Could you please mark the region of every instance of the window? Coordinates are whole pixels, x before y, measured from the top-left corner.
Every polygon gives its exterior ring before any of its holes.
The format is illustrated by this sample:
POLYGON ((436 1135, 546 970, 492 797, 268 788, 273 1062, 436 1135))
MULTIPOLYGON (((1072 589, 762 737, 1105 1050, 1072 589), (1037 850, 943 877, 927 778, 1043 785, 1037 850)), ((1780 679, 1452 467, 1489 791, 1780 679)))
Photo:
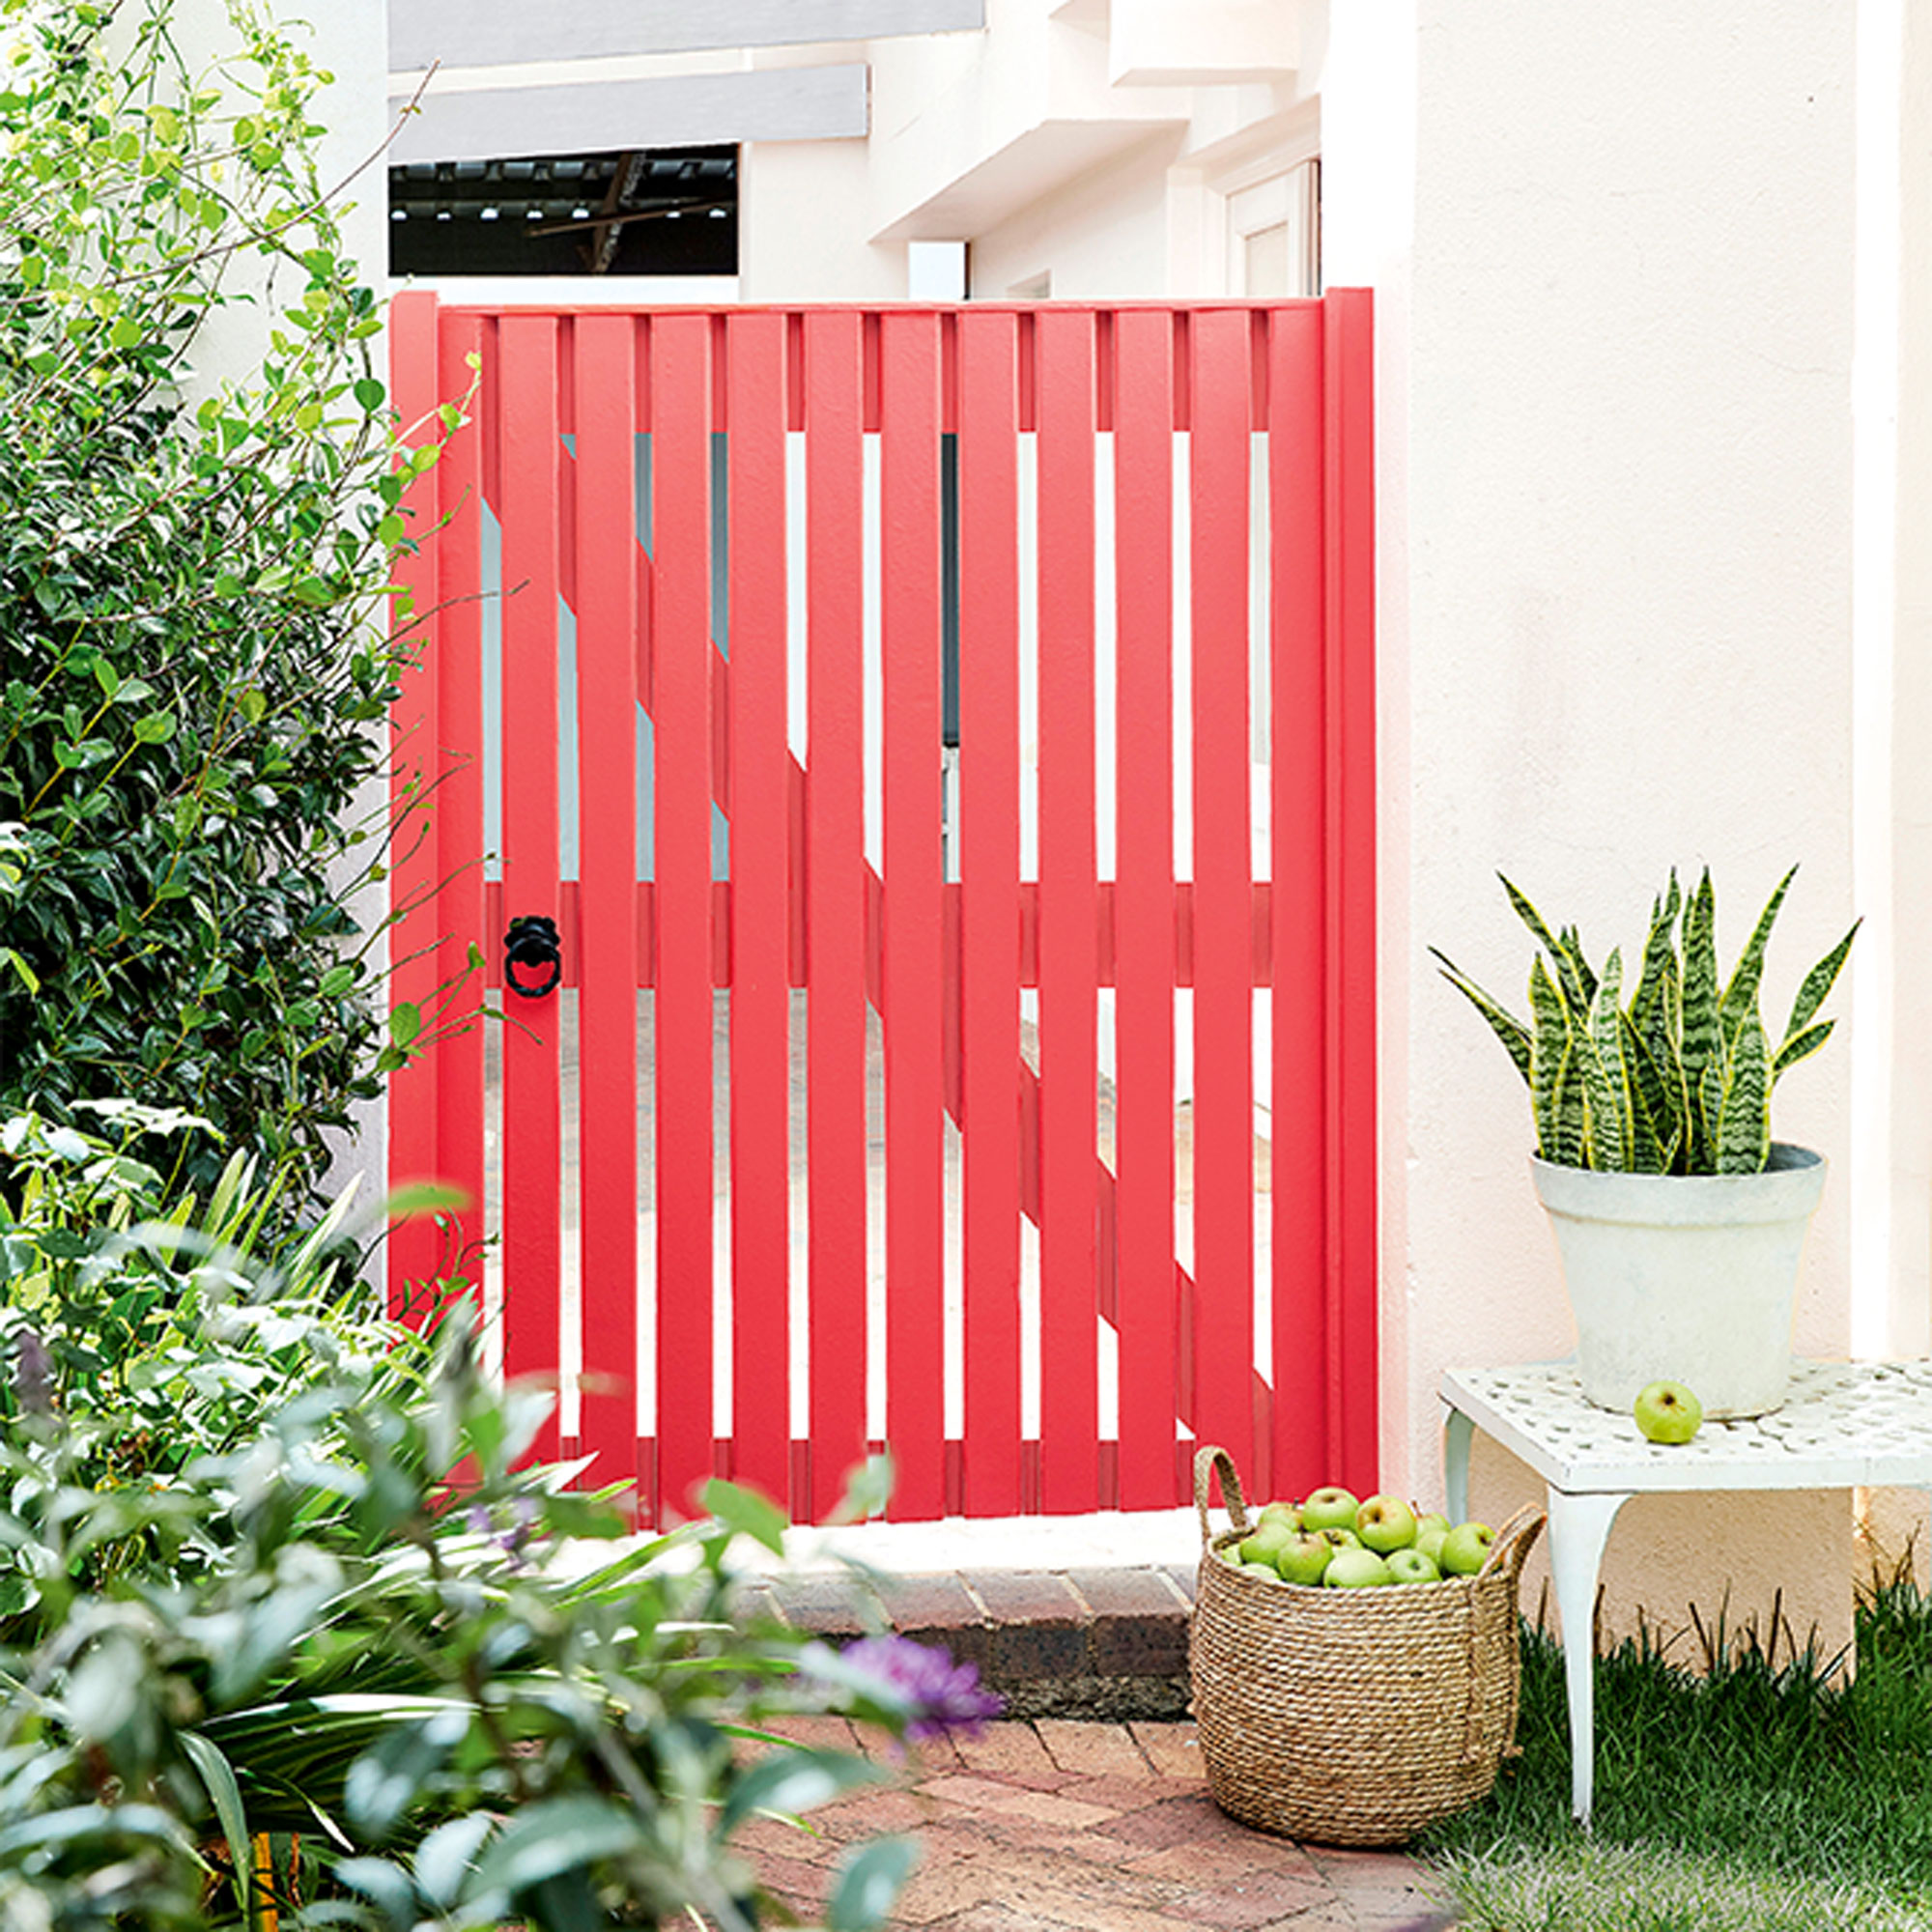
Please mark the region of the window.
POLYGON ((695 147, 451 162, 410 162, 389 168, 390 272, 394 275, 729 275, 737 273, 738 159, 736 147, 695 147))

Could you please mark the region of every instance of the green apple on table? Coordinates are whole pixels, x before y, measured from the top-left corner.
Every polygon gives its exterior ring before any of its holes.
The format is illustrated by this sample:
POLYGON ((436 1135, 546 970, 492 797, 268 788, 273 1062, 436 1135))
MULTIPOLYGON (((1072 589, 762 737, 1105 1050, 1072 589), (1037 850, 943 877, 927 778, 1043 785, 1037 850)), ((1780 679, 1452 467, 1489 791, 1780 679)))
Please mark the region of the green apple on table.
POLYGON ((1438 1563, 1443 1575, 1473 1576, 1481 1570, 1494 1539, 1494 1533, 1489 1525, 1476 1521, 1468 1521, 1457 1526, 1443 1539, 1438 1563))
POLYGON ((1383 1559, 1395 1581, 1401 1584, 1432 1583, 1441 1580, 1441 1573, 1435 1562, 1418 1548, 1411 1547, 1396 1549, 1383 1559))
POLYGON ((1696 1434, 1703 1418, 1701 1404, 1692 1391, 1681 1382, 1665 1379, 1651 1382, 1636 1395, 1633 1410, 1638 1428, 1647 1439, 1661 1444, 1679 1445, 1689 1442, 1696 1434))
POLYGON ((1304 1534, 1297 1536, 1278 1552, 1275 1561, 1280 1576, 1285 1581, 1311 1586, 1321 1582, 1338 1549, 1324 1536, 1304 1534))
POLYGON ((1301 1504, 1301 1520, 1304 1530, 1319 1531, 1334 1527, 1354 1531, 1359 1501, 1350 1492, 1338 1486, 1327 1486, 1313 1492, 1301 1504))
POLYGON ((1378 1587, 1393 1584, 1396 1580, 1384 1559, 1374 1551, 1363 1548, 1337 1550, 1322 1578, 1324 1587, 1339 1588, 1378 1587))

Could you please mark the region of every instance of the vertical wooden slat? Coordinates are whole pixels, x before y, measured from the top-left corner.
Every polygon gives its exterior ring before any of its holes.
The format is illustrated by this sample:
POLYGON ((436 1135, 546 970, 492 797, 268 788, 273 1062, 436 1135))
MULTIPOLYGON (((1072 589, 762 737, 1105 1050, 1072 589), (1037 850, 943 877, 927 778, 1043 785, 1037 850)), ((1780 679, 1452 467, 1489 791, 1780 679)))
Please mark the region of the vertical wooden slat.
POLYGON ((1115 955, 1117 993, 1116 1192, 1121 1357, 1121 1507, 1156 1508, 1175 1504, 1177 1305, 1174 1244, 1174 986, 1176 942, 1173 864, 1172 321, 1160 311, 1123 311, 1115 320, 1115 405, 1118 813, 1115 955))
POLYGON ((1247 316, 1239 310, 1203 310, 1190 317, 1190 441, 1194 889, 1193 896, 1194 1020, 1193 1192, 1197 1297, 1197 1425, 1204 1437, 1227 1446, 1243 1468, 1254 1463, 1252 945, 1247 604, 1248 405, 1247 316))
POLYGON ((638 1358, 636 788, 637 708, 634 439, 635 320, 626 315, 584 315, 576 321, 576 588, 580 767, 579 986, 581 1250, 583 1303, 581 1451, 596 1456, 587 1475, 593 1486, 637 1477, 637 1370, 638 1358))
POLYGON ((943 1415, 944 1162, 943 892, 941 810, 942 692, 939 467, 939 321, 932 313, 892 313, 881 318, 882 605, 883 655, 883 1037, 885 1064, 887 1352, 887 1434, 898 1472, 892 1514, 906 1518, 938 1518, 945 1510, 943 1415))
POLYGON ((1096 887, 1094 813, 1094 318, 1086 311, 1045 310, 1036 318, 1038 449, 1040 1170, 1042 1503, 1048 1514, 1093 1509, 1098 1504, 1096 1284, 1096 887))
MULTIPOLYGON (((449 518, 437 539, 440 594, 438 698, 445 770, 437 802, 439 865, 441 870, 440 918, 451 940, 449 972, 463 965, 472 945, 487 958, 493 950, 485 917, 482 642, 481 638, 481 397, 471 357, 482 360, 485 329, 474 314, 443 315, 439 331, 439 384, 443 401, 467 405, 469 420, 451 434, 438 471, 449 518)), ((438 1162, 443 1179, 462 1192, 468 1204, 452 1217, 454 1257, 480 1305, 485 1190, 485 1034, 481 1024, 449 1036, 438 1045, 438 1162)), ((471 1006, 483 996, 480 975, 467 983, 463 997, 471 1006)))
POLYGON ((790 1386, 788 1347, 789 1165, 789 760, 787 731, 784 317, 749 313, 730 319, 727 341, 731 830, 730 1022, 734 1475, 787 1504, 790 1462, 790 1386))
POLYGON ((1374 451, 1372 296, 1367 290, 1344 290, 1325 297, 1327 737, 1331 1136, 1329 1148, 1331 1296, 1339 1354, 1334 1380, 1340 1411, 1335 1459, 1346 1482, 1372 1490, 1378 1484, 1378 1337, 1376 1010, 1376 862, 1374 451))
MULTIPOLYGON (((503 583, 503 900, 508 917, 558 917, 558 504, 562 447, 557 427, 559 324, 554 315, 506 315, 500 323, 499 476, 503 583)), ((504 1029, 504 1365, 506 1376, 556 1377, 559 1361, 560 995, 539 1000, 505 997, 520 1024, 504 1029)), ((534 1445, 540 1459, 559 1453, 554 1412, 534 1445)))
POLYGON ((1016 325, 1011 313, 968 310, 959 317, 960 781, 962 1147, 964 1316, 964 1505, 969 1515, 1009 1515, 1020 1509, 1020 1173, 1019 832, 1016 325))
MULTIPOLYGON (((434 467, 411 484, 401 505, 410 536, 420 548, 397 557, 395 626, 412 656, 398 676, 400 695, 392 709, 393 762, 391 807, 398 828, 390 888, 392 905, 411 908, 390 933, 392 1009, 411 1005, 427 1015, 448 948, 437 944, 442 929, 434 895, 440 866, 432 788, 440 774, 438 698, 438 558, 434 533, 440 512, 439 474, 434 467)), ((401 426, 412 448, 438 439, 437 303, 434 295, 411 291, 397 300, 390 329, 391 387, 401 426)), ((440 1179, 437 1064, 431 1049, 390 1076, 389 1106, 392 1184, 440 1179)), ((441 1234, 426 1214, 396 1225, 386 1250, 391 1311, 420 1318, 442 1257, 441 1234)))
POLYGON ((863 810, 862 614, 862 317, 847 310, 808 314, 805 322, 809 674, 807 815, 809 1253, 811 1406, 811 1507, 821 1518, 838 1502, 845 1470, 866 1455, 867 1243, 866 1231, 866 878, 863 810))
POLYGON ((1311 302, 1274 312, 1270 320, 1269 440, 1272 890, 1270 910, 1272 962, 1273 1450, 1276 1492, 1298 1494, 1340 1476, 1339 1445, 1331 1444, 1326 1161, 1328 1152, 1326 891, 1327 815, 1324 591, 1322 309, 1311 302))
POLYGON ((713 1471, 713 1251, 711 775, 709 557, 710 319, 673 314, 652 322, 654 624, 653 628, 656 920, 656 1130, 658 1231, 657 1462, 661 1507, 670 1517, 696 1507, 691 1492, 713 1471))

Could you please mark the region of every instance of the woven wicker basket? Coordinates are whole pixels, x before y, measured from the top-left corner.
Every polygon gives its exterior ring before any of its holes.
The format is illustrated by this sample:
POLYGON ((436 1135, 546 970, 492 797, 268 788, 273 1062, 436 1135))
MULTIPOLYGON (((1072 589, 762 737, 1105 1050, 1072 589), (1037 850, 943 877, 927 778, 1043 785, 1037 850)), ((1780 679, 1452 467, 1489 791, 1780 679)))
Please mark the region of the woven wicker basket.
POLYGON ((1390 1845, 1487 1795, 1514 1740, 1520 1683, 1517 1597, 1520 1570, 1546 1518, 1527 1508, 1505 1525, 1479 1576, 1393 1588, 1334 1590, 1277 1582, 1235 1569, 1217 1553, 1251 1531, 1238 1477, 1228 1452, 1208 1445, 1195 1459, 1195 1490, 1204 1544, 1190 1644, 1193 1705, 1212 1797, 1224 1811, 1245 1824, 1300 1839, 1338 1845, 1390 1845), (1217 1470, 1234 1527, 1216 1536, 1208 1516, 1210 1481, 1217 1470))

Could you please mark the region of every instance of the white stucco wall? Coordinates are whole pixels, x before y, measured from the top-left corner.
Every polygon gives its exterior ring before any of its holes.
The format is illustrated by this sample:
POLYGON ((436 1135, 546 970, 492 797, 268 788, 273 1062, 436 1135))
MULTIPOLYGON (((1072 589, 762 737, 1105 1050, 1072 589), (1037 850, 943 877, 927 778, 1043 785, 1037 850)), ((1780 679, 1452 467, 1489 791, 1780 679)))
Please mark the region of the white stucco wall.
MULTIPOLYGON (((1430 1494, 1440 1480, 1434 1384, 1445 1365, 1557 1356, 1573 1340, 1552 1247, 1524 1173, 1531 1136, 1523 1086, 1480 1020, 1433 972, 1432 942, 1518 1005, 1531 953, 1492 876, 1503 869, 1557 923, 1577 922, 1594 953, 1640 945, 1650 899, 1669 870, 1713 866, 1726 965, 1784 867, 1803 862, 1767 971, 1766 1009, 1779 1028, 1798 980, 1852 918, 1852 408, 1855 12, 1818 0, 1556 10, 1518 0, 1391 0, 1339 14, 1322 92, 1329 280, 1372 280, 1380 291, 1383 769, 1386 1478, 1430 1494)), ((1690 1587, 1707 1597, 1719 1522, 1741 1603, 1792 1575, 1770 1551, 1803 1534, 1842 1546, 1850 1519, 1842 1494, 1767 1505, 1762 1550, 1717 1501, 1633 1505, 1611 1541, 1610 1594, 1670 1615, 1690 1587)), ((1779 1090, 1776 1131, 1823 1149, 1834 1163, 1801 1285, 1800 1349, 1839 1354, 1848 1341, 1849 1056, 1843 1037, 1779 1090)), ((1498 1512, 1522 1482, 1497 1456, 1478 1466, 1478 1505, 1498 1512)), ((1843 1628, 1841 1592, 1794 1611, 1843 1628)))

